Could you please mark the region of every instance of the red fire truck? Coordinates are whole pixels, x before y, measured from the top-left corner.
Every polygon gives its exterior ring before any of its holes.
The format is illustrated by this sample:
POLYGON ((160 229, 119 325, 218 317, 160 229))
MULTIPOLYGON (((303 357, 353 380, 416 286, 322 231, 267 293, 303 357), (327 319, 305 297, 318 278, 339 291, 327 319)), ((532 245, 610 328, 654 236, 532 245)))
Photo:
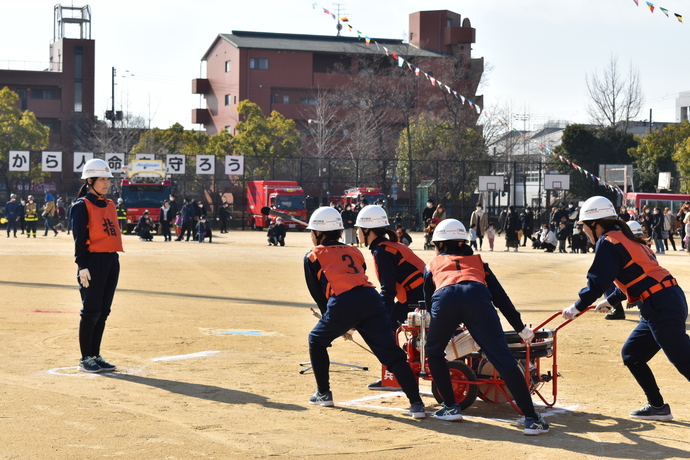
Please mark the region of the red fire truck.
POLYGON ((160 208, 163 202, 172 192, 172 182, 165 179, 165 169, 162 161, 146 160, 138 160, 130 165, 129 178, 121 180, 121 195, 126 209, 127 223, 127 232, 131 232, 144 212, 148 209, 153 226, 157 230, 160 208))
POLYGON ((345 190, 345 195, 341 196, 331 196, 329 199, 329 204, 332 203, 336 205, 339 204, 344 207, 347 203, 353 206, 357 204, 360 198, 366 199, 367 204, 373 204, 380 199, 385 202, 386 196, 381 192, 380 188, 366 187, 359 187, 355 188, 352 188, 345 190))
MULTIPOLYGON (((276 216, 265 216, 261 214, 261 208, 266 206, 292 216, 303 221, 307 221, 307 211, 305 203, 305 195, 303 189, 294 181, 256 180, 258 181, 248 181, 246 194, 247 202, 248 223, 254 229, 261 229, 269 226, 269 221, 275 221, 276 216)), ((295 229, 303 229, 307 227, 293 221, 283 220, 284 225, 288 228, 295 229)))

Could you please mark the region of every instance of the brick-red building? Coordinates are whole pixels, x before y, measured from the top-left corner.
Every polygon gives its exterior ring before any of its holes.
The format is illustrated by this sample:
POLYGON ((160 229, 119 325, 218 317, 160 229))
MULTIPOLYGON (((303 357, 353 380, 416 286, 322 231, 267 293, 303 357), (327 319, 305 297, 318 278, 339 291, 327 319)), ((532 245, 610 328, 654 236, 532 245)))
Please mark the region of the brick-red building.
MULTIPOLYGON (((427 72, 455 66, 455 81, 449 80, 443 82, 478 104, 483 105, 482 97, 475 94, 483 71, 483 58, 471 58, 471 46, 475 41, 475 30, 467 19, 462 20, 459 14, 444 10, 416 12, 410 15, 410 32, 409 43, 393 39, 373 39, 369 46, 355 36, 326 36, 235 31, 230 34, 219 34, 202 58, 206 63, 206 78, 193 79, 191 92, 203 95, 206 107, 193 109, 192 121, 203 126, 207 133, 214 134, 224 129, 233 130, 238 121, 237 104, 241 101, 247 99, 259 105, 267 117, 273 109, 302 126, 306 123, 304 106, 314 103, 310 97, 315 89, 326 90, 351 85, 353 75, 360 73, 361 58, 373 55, 383 55, 382 46, 407 60, 414 60, 414 65, 427 72)), ((425 108, 432 94, 440 90, 424 81, 419 84, 419 93, 416 102, 418 107, 425 108)), ((476 121, 477 115, 470 110, 470 117, 476 121)))
MULTIPOLYGON (((19 104, 21 109, 32 111, 40 122, 50 127, 51 131, 49 150, 74 151, 74 137, 78 136, 85 120, 90 120, 94 117, 95 41, 90 38, 90 7, 69 7, 56 5, 54 38, 50 45, 49 63, 41 70, 26 70, 0 69, 0 88, 7 87, 18 94, 20 98, 19 104), (65 28, 74 25, 79 27, 79 38, 65 38, 65 28)), ((65 166, 71 169, 71 163, 65 166)))

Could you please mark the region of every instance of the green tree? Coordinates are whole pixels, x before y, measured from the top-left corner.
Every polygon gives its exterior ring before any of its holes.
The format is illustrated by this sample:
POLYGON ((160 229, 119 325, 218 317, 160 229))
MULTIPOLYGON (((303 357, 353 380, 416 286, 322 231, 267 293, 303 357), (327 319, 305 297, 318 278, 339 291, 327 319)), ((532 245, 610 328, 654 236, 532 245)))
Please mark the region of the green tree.
POLYGON ((450 202, 468 199, 477 184, 477 176, 483 172, 488 163, 481 161, 487 159, 484 141, 481 135, 471 128, 454 127, 453 121, 442 120, 425 112, 411 119, 410 129, 411 149, 408 149, 408 135, 405 129, 400 134, 397 152, 399 161, 397 171, 398 181, 404 186, 408 184, 409 164, 410 164, 408 151, 412 150, 413 172, 413 186, 420 180, 439 178, 440 182, 446 185, 445 189, 439 190, 439 194, 450 202))
MULTIPOLYGON (((634 161, 628 154, 628 149, 638 146, 634 135, 608 127, 595 129, 579 124, 570 125, 564 130, 561 144, 554 149, 554 153, 560 155, 597 176, 600 164, 630 164, 634 161)), ((570 175, 570 193, 577 198, 587 198, 595 194, 603 194, 610 198, 616 199, 616 193, 597 186, 590 176, 586 175, 569 165, 563 163, 556 159, 554 163, 557 170, 561 173, 570 175)))
MULTIPOLYGON (((687 179, 690 175, 690 136, 687 136, 682 142, 678 144, 672 158, 677 162, 677 168, 681 175, 680 188, 680 193, 690 193, 690 183, 687 179)), ((688 125, 687 121, 683 124, 688 125)))
POLYGON ((652 132, 641 138, 639 145, 635 148, 631 148, 628 152, 631 157, 635 159, 635 175, 636 191, 654 192, 658 179, 658 172, 671 172, 676 174, 679 170, 683 176, 687 176, 687 169, 684 174, 681 170, 681 164, 687 163, 687 153, 683 153, 687 139, 690 138, 690 123, 686 120, 678 125, 668 125, 660 130, 652 132), (674 164, 674 160, 678 161, 678 165, 674 164))
POLYGON ((275 160, 269 161, 271 159, 293 157, 300 153, 301 145, 300 135, 296 128, 295 120, 287 119, 280 113, 273 111, 269 117, 265 117, 258 105, 248 100, 243 100, 238 104, 237 109, 241 119, 235 127, 236 134, 233 139, 233 147, 237 154, 245 156, 245 169, 250 177, 257 178, 263 178, 270 175, 270 168, 275 167, 275 160), (250 157, 263 157, 252 161, 250 157))
POLYGON ((28 111, 21 112, 17 107, 18 95, 5 86, 0 92, 0 175, 4 178, 7 192, 11 191, 11 183, 16 180, 42 177, 46 177, 49 173, 42 173, 40 164, 34 164, 29 172, 9 172, 9 152, 15 150, 22 150, 27 151, 44 149, 48 145, 50 129, 40 123, 32 112, 28 111))

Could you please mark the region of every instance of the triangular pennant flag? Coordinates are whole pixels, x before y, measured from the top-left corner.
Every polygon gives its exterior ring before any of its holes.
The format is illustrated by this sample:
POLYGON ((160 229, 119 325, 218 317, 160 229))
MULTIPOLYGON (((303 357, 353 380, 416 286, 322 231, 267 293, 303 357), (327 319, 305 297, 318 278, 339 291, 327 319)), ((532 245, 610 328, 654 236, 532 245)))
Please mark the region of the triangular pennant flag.
POLYGON ((353 33, 351 32, 353 32, 353 28, 352 26, 348 24, 349 32, 353 33))
POLYGON ((639 6, 638 0, 632 0, 637 4, 635 5, 639 6))
POLYGON ((676 18, 677 18, 679 22, 683 23, 683 19, 682 15, 675 13, 674 14, 676 18))
POLYGON ((316 9, 317 4, 315 3, 313 3, 312 7, 313 5, 313 9, 316 9))
POLYGON ((343 22, 348 22, 348 18, 344 16, 339 19, 343 22))
POLYGON ((417 67, 414 68, 415 72, 415 75, 418 76, 420 75, 420 69, 417 67))
POLYGON ((465 97, 462 95, 460 95, 460 97, 463 105, 465 102, 465 97))
POLYGON ((572 166, 576 168, 580 167, 574 163, 572 163, 572 166))
POLYGON ((654 12, 654 5, 652 3, 648 2, 646 2, 647 5, 652 13, 654 12))
POLYGON ((409 70, 413 70, 414 68, 414 66, 410 65, 412 64, 406 61, 405 63, 408 67, 409 70))
POLYGON ((326 14, 330 14, 330 13, 327 9, 323 8, 324 13, 326 14))
POLYGON ((430 78, 430 76, 425 72, 423 72, 424 75, 427 79, 428 81, 430 78))
POLYGON ((380 50, 379 44, 375 41, 374 42, 377 48, 377 50, 380 50))
MULTIPOLYGON (((472 106, 473 108, 473 104, 474 105, 472 101, 468 100, 467 101, 471 108, 472 106)), ((523 136, 524 138, 524 135, 523 136)))
POLYGON ((480 106, 476 105, 475 104, 475 108, 478 114, 482 113, 481 112, 481 110, 480 106))
POLYGON ((389 53, 388 49, 384 46, 382 46, 384 50, 386 55, 387 55, 388 57, 389 53))
POLYGON ((666 16, 667 17, 669 16, 668 11, 668 10, 662 7, 659 7, 659 8, 666 16))
POLYGON ((457 91, 453 90, 454 97, 457 98, 459 97, 457 91))
POLYGON ((404 63, 405 62, 403 58, 401 57, 399 57, 397 58, 398 62, 398 66, 401 67, 404 63))
POLYGON ((436 85, 436 79, 433 77, 429 77, 429 78, 433 87, 434 86, 436 85))
POLYGON ((336 15, 333 13, 331 13, 332 18, 335 19, 336 19, 336 15))
POLYGON ((398 58, 397 54, 396 54, 393 52, 390 53, 393 58, 397 60, 398 58))
POLYGON ((369 37, 365 37, 365 42, 368 47, 370 45, 370 41, 371 41, 369 37))
POLYGON ((445 88, 449 94, 452 92, 451 88, 447 85, 443 85, 446 87, 445 88))

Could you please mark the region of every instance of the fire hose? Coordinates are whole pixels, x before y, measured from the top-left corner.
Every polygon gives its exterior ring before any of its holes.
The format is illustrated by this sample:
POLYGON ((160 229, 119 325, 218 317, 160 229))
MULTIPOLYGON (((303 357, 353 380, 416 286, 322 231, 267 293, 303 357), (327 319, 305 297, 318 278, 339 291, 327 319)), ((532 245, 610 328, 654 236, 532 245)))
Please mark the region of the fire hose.
MULTIPOLYGON (((347 332, 342 336, 345 341, 350 341, 352 342, 364 350, 372 354, 374 354, 373 352, 366 347, 355 341, 351 332, 347 332)), ((316 311, 312 308, 310 308, 312 314, 319 319, 321 319, 322 315, 318 312, 316 311)))

